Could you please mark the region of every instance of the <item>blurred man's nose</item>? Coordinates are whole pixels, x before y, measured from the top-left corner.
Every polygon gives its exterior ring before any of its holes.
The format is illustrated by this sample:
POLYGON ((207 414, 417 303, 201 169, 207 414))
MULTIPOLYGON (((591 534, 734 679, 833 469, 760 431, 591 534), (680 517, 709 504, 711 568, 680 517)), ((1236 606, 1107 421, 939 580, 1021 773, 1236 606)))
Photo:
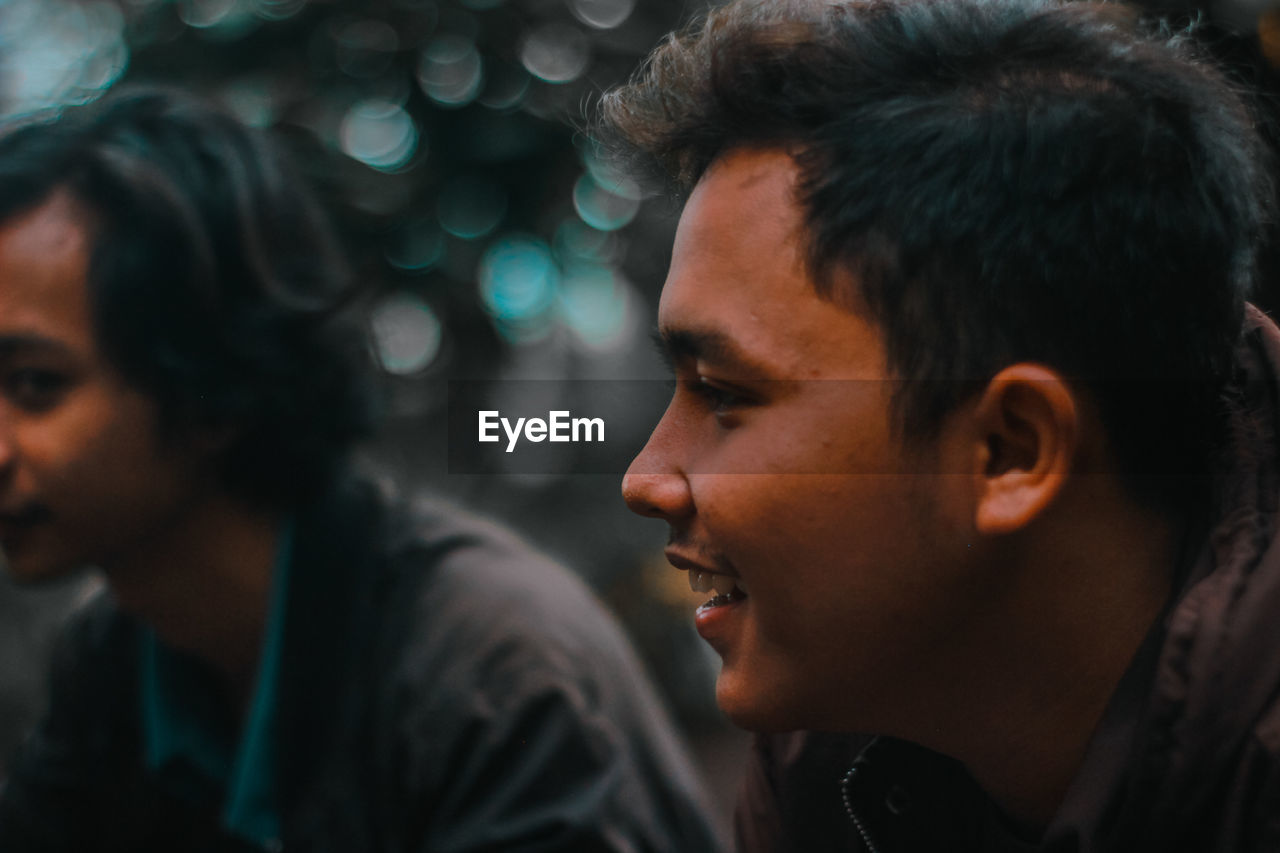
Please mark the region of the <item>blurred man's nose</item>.
POLYGON ((4 413, 0 411, 0 479, 5 478, 9 475, 15 463, 17 457, 16 446, 8 418, 4 413))

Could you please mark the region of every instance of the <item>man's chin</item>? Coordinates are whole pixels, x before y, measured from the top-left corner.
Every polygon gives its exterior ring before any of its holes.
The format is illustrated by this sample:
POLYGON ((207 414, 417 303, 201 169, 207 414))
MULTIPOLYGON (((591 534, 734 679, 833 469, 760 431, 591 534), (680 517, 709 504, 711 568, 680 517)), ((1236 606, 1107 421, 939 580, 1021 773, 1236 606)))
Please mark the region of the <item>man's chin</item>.
POLYGON ((717 704, 732 724, 741 729, 764 734, 792 731, 803 727, 803 715, 798 710, 787 705, 785 691, 768 690, 759 685, 744 683, 742 679, 721 673, 716 686, 717 704))
POLYGON ((37 587, 55 584, 81 573, 82 567, 58 561, 38 560, 31 556, 24 554, 19 550, 11 553, 0 547, 0 572, 14 585, 24 587, 37 587))

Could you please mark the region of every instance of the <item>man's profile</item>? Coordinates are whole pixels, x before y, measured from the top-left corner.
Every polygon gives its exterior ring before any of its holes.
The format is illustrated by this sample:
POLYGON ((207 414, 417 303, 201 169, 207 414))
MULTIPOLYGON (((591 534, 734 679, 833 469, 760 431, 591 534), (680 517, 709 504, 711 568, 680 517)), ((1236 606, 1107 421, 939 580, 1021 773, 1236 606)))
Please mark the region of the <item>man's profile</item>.
POLYGON ((869 2, 733 2, 662 45, 632 82, 603 99, 604 132, 664 170, 686 196, 657 322, 677 378, 673 400, 622 485, 630 507, 670 525, 669 560, 713 596, 697 613, 698 630, 723 659, 716 698, 735 723, 764 733, 809 730, 879 736, 859 754, 848 737, 763 736, 739 819, 740 843, 750 850, 1272 850, 1280 846, 1280 561, 1275 552, 1280 332, 1246 301, 1271 193, 1257 128, 1236 91, 1180 34, 1144 25, 1124 6, 1018 0, 873 0, 869 2))
POLYGON ((691 772, 619 628, 577 580, 501 531, 444 507, 407 502, 352 468, 349 451, 372 423, 367 347, 350 303, 352 283, 319 210, 268 143, 216 108, 177 93, 135 90, 0 136, 0 541, 13 577, 35 583, 90 564, 102 570, 108 590, 70 625, 55 662, 48 713, 12 765, 0 801, 0 850, 21 851, 206 851, 219 850, 400 851, 716 849, 691 772))

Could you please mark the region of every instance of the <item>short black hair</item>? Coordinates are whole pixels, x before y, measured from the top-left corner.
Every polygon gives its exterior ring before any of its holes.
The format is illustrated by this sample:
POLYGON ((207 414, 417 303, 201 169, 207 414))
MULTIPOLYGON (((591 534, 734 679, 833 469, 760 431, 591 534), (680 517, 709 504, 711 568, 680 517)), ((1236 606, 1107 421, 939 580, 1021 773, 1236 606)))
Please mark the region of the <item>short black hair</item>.
POLYGON ((1143 497, 1169 501, 1186 474, 1206 474, 1223 431, 1222 390, 1228 377, 1272 197, 1264 147, 1246 99, 1197 49, 1191 37, 1118 5, 1052 0, 768 0, 745 0, 717 9, 658 48, 629 84, 603 96, 598 130, 608 143, 665 171, 687 193, 719 154, 737 147, 773 146, 790 152, 800 171, 798 199, 806 216, 809 260, 818 293, 872 318, 884 332, 891 368, 905 381, 895 403, 901 429, 910 437, 935 435, 944 418, 1009 363, 1031 360, 1047 364, 1088 389, 1098 404, 1117 462, 1143 497), (854 292, 840 285, 834 270, 853 272, 854 292))
POLYGON ((356 300, 357 288, 319 205, 269 141, 221 109, 190 94, 162 89, 125 89, 91 105, 69 108, 51 118, 21 123, 0 137, 0 223, 35 207, 61 190, 86 211, 90 238, 89 295, 98 345, 129 383, 158 402, 163 427, 171 437, 198 426, 226 427, 233 437, 220 463, 228 489, 250 502, 282 509, 297 503, 326 483, 357 440, 370 432, 377 406, 372 362, 356 300))

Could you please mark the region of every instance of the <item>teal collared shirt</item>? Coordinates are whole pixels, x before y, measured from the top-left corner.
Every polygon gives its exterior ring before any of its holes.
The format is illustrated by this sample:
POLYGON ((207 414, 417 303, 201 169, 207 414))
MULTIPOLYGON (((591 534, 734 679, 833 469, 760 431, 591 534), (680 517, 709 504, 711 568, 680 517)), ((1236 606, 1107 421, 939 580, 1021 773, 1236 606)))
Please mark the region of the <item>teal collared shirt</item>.
POLYGON ((199 659, 164 645, 148 627, 142 634, 140 678, 143 738, 146 764, 152 770, 166 775, 184 796, 207 802, 222 802, 222 823, 229 833, 268 848, 276 846, 281 830, 276 791, 276 746, 277 704, 294 525, 289 519, 282 524, 277 545, 264 641, 252 698, 242 725, 235 719, 218 690, 211 667, 199 659))

